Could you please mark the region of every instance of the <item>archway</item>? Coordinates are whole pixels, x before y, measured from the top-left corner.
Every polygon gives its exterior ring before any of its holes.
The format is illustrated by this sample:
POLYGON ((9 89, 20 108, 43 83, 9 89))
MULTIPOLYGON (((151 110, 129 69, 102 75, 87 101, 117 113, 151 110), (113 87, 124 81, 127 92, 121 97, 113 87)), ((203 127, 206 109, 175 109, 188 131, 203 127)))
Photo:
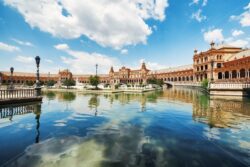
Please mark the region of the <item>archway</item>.
POLYGON ((218 75, 218 79, 222 79, 222 72, 219 72, 218 75))
POLYGON ((229 71, 226 71, 225 74, 225 79, 229 79, 229 71))
POLYGON ((245 73, 246 75, 245 69, 241 69, 240 72, 240 78, 245 78, 246 77, 245 73))
POLYGON ((232 72, 232 78, 237 78, 237 72, 238 71, 234 70, 232 72))

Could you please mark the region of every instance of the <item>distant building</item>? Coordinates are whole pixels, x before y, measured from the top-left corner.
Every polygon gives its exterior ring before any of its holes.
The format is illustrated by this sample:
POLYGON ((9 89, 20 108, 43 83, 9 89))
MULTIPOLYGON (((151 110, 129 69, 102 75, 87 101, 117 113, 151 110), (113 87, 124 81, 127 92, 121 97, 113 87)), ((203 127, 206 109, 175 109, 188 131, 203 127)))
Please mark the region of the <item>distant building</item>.
MULTIPOLYGON (((216 82, 250 82, 250 50, 232 46, 224 44, 220 45, 216 45, 212 42, 209 50, 202 52, 194 51, 193 60, 193 64, 189 65, 182 66, 152 71, 154 70, 147 69, 146 64, 142 63, 140 69, 133 70, 129 68, 125 67, 121 67, 117 72, 111 67, 108 74, 102 74, 98 75, 102 84, 146 84, 148 78, 155 78, 160 79, 166 82, 201 82, 205 79, 216 82)), ((73 79, 77 81, 82 84, 88 84, 90 75, 81 74, 77 75, 73 74, 68 70, 59 71, 58 74, 40 74, 40 80, 45 83, 51 80, 56 81, 59 85, 66 79, 73 79)), ((13 72, 13 80, 14 84, 24 84, 27 82, 31 82, 35 83, 36 77, 35 73, 13 72)), ((2 71, 4 72, 0 72, 0 84, 10 84, 10 72, 6 72, 2 71)))

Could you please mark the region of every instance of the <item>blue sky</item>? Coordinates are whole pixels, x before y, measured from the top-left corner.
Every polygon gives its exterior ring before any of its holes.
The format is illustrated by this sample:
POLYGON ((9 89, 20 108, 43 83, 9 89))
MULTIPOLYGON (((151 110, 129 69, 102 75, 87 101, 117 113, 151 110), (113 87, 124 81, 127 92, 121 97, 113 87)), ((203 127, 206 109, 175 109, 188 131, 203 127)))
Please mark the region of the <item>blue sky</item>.
POLYGON ((69 68, 73 73, 94 73, 95 69, 95 64, 99 63, 99 73, 107 73, 111 65, 114 66, 116 71, 121 66, 127 66, 133 68, 140 66, 140 62, 145 61, 147 65, 150 69, 158 69, 188 64, 192 63, 193 50, 196 48, 200 51, 208 48, 210 41, 214 41, 219 44, 224 43, 242 47, 249 47, 250 43, 250 0, 121 0, 117 1, 113 0, 83 0, 79 1, 61 0, 54 1, 46 0, 42 1, 38 0, 29 1, 25 0, 0 0, 0 71, 6 71, 12 66, 18 71, 35 72, 34 57, 38 54, 41 58, 41 71, 54 73, 61 69, 69 68))

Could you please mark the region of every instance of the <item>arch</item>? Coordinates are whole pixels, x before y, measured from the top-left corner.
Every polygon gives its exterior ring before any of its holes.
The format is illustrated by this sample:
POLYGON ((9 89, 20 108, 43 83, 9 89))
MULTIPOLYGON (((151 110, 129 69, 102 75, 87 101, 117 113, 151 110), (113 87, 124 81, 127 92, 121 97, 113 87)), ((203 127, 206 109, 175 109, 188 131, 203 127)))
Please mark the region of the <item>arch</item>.
POLYGON ((183 75, 182 80, 183 81, 185 81, 185 77, 183 75))
POLYGON ((189 81, 189 77, 187 75, 186 77, 186 81, 189 81))
POLYGON ((229 79, 229 71, 226 71, 225 74, 225 79, 229 79))
POLYGON ((240 72, 240 78, 245 78, 246 76, 246 70, 245 69, 241 69, 240 72))
POLYGON ((237 78, 237 72, 238 71, 234 70, 232 72, 232 78, 237 78))
POLYGON ((181 81, 181 77, 180 78, 179 76, 178 81, 181 81))
POLYGON ((219 72, 218 75, 218 79, 222 79, 222 72, 219 72))

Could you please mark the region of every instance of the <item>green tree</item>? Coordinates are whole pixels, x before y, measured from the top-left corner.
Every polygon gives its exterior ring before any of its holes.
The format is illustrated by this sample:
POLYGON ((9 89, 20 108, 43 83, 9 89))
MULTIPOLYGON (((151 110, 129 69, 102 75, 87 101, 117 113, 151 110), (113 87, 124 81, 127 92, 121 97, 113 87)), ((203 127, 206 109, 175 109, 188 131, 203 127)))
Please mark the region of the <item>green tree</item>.
POLYGON ((99 76, 91 76, 90 75, 89 80, 90 83, 93 87, 94 85, 96 90, 99 83, 100 83, 100 79, 99 76))
POLYGON ((208 79, 204 79, 202 82, 202 87, 205 89, 209 88, 208 87, 208 83, 209 83, 208 79))
POLYGON ((153 78, 148 78, 147 81, 148 84, 155 84, 161 86, 164 84, 163 80, 155 78, 156 77, 151 77, 153 78))
POLYGON ((24 83, 28 86, 33 86, 34 84, 34 82, 32 81, 26 81, 26 83, 24 83))
POLYGON ((63 85, 67 87, 68 90, 68 87, 73 86, 75 86, 76 83, 75 82, 73 79, 66 79, 63 81, 63 85))
POLYGON ((54 86, 56 82, 57 81, 51 80, 50 79, 47 83, 47 86, 51 87, 49 86, 54 86))

